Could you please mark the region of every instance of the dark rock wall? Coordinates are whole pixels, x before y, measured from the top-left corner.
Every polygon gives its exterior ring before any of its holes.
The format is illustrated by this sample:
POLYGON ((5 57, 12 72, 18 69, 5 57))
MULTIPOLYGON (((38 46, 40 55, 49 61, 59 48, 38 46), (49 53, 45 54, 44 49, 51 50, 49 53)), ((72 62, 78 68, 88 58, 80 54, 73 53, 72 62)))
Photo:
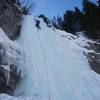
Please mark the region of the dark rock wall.
POLYGON ((10 65, 10 72, 5 69, 4 68, 5 67, 7 67, 3 65, 3 67, 2 66, 1 64, 0 66, 0 93, 6 93, 10 95, 12 95, 14 90, 16 87, 16 86, 20 80, 21 79, 20 74, 18 76, 17 71, 17 67, 11 67, 10 65), (9 77, 9 81, 7 76, 7 74, 9 77), (8 82, 7 83, 7 81, 8 81, 8 82))
POLYGON ((17 8, 19 7, 15 5, 17 5, 15 1, 16 0, 0 0, 0 26, 4 31, 9 38, 13 40, 16 40, 14 39, 18 38, 20 32, 21 24, 21 19, 22 13, 20 9, 17 8))
POLYGON ((6 93, 12 95, 14 90, 21 79, 21 73, 23 72, 19 71, 18 73, 18 67, 21 67, 17 64, 19 64, 22 66, 25 66, 22 64, 20 64, 20 61, 24 63, 24 57, 22 60, 21 50, 17 49, 15 45, 8 41, 15 40, 16 40, 20 34, 21 25, 22 15, 24 14, 21 8, 20 9, 20 4, 18 0, 0 0, 0 89, 0 93, 6 93), (16 59, 14 58, 17 54, 17 58, 16 59), (6 68, 8 65, 9 69, 9 70, 6 68), (2 32, 1 28, 2 28, 4 32, 2 32), (7 54, 9 53, 11 56, 11 57, 7 54), (2 40, 5 42, 1 42, 2 40), (6 36, 7 34, 8 38, 6 36), (12 44, 9 44, 10 43, 12 44))
POLYGON ((94 42, 96 43, 89 43, 89 45, 88 49, 94 50, 94 52, 92 53, 88 53, 88 56, 87 54, 88 58, 88 61, 92 70, 99 74, 100 74, 100 43, 98 42, 94 42))

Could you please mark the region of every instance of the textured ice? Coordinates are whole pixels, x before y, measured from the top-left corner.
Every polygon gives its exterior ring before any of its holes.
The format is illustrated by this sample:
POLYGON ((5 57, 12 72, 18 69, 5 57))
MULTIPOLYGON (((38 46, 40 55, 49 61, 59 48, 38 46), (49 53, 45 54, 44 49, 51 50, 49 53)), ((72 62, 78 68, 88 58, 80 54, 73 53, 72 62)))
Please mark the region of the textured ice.
POLYGON ((19 73, 21 70, 21 75, 23 78, 25 70, 25 64, 26 66, 25 61, 25 56, 24 58, 25 55, 22 49, 18 44, 13 41, 10 40, 5 34, 1 28, 0 29, 0 56, 2 56, 1 62, 4 64, 0 66, 2 67, 8 72, 5 72, 5 76, 7 77, 7 82, 9 82, 10 67, 10 65, 13 65, 17 67, 17 72, 19 73))

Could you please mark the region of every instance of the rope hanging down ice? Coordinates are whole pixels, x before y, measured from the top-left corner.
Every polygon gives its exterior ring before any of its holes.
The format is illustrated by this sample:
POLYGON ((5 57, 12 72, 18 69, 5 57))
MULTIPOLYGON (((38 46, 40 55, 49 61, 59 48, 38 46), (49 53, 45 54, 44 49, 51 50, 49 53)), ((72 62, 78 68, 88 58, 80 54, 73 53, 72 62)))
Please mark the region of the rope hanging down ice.
POLYGON ((47 64, 46 57, 46 53, 44 48, 43 43, 40 37, 39 33, 39 29, 37 29, 37 36, 40 42, 41 47, 43 52, 45 64, 45 67, 47 75, 48 88, 48 100, 52 100, 51 99, 50 87, 49 80, 49 76, 47 64))

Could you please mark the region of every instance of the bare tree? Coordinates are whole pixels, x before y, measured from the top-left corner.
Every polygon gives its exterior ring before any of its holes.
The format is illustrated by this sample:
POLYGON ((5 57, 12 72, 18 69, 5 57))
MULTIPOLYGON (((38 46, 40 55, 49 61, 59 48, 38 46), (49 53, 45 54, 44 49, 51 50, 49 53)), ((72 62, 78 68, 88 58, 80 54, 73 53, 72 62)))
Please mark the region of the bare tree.
POLYGON ((26 15, 30 13, 32 11, 33 11, 36 5, 34 1, 29 1, 27 0, 27 2, 23 1, 24 2, 21 2, 23 13, 26 15))

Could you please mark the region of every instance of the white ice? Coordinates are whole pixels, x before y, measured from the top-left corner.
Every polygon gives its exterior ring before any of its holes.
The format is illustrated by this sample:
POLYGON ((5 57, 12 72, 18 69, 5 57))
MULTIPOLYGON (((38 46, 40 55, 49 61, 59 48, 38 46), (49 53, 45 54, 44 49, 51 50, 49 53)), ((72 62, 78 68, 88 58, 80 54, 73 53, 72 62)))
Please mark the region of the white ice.
POLYGON ((21 70, 21 76, 24 77, 25 67, 24 53, 20 46, 16 43, 10 40, 6 35, 2 29, 0 27, 0 56, 3 58, 1 59, 0 60, 3 60, 1 61, 0 62, 3 62, 4 65, 0 65, 4 70, 5 68, 5 74, 7 81, 6 85, 7 84, 9 83, 10 73, 10 65, 13 65, 17 67, 17 72, 19 73, 17 73, 18 75, 21 70), (19 51, 20 54, 18 54, 19 51))

